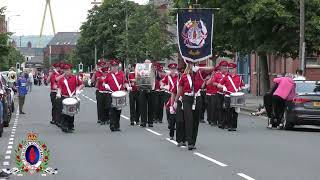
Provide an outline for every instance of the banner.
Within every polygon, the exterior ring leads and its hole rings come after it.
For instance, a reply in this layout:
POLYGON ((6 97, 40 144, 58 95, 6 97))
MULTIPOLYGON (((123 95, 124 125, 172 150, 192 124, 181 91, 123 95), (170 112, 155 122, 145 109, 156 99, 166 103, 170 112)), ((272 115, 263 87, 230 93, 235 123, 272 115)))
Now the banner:
POLYGON ((184 60, 192 61, 193 62, 197 62, 205 60, 212 57, 212 50, 213 28, 213 23, 214 15, 212 10, 207 10, 193 9, 192 11, 185 9, 187 10, 179 10, 177 16, 177 30, 178 42, 180 53, 184 60))

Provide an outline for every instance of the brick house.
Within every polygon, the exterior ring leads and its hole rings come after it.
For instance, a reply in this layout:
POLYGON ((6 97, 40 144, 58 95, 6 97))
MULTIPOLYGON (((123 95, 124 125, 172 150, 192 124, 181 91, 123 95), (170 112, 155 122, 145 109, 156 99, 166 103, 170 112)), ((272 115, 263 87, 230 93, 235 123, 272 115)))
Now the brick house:
POLYGON ((78 32, 58 32, 52 39, 45 48, 44 51, 44 58, 45 60, 49 60, 50 55, 51 57, 51 63, 59 62, 65 60, 66 56, 72 52, 76 47, 77 42, 80 37, 80 33, 78 32), (51 49, 51 54, 50 51, 50 47, 51 49))

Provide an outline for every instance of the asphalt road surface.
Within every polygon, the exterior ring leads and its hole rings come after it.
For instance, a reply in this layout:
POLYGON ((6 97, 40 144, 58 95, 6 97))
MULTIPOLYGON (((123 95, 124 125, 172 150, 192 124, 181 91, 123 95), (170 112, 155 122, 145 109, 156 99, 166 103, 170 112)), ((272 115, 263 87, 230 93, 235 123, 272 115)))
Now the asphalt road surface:
POLYGON ((49 87, 34 87, 33 92, 27 96, 24 110, 27 114, 14 116, 9 128, 5 128, 4 137, 0 139, 0 160, 2 168, 11 168, 15 166, 15 155, 14 150, 19 142, 26 139, 26 133, 33 131, 39 134, 39 139, 46 142, 51 152, 49 166, 58 169, 58 175, 44 177, 36 175, 13 176, 9 179, 28 179, 32 180, 41 179, 78 180, 196 180, 244 180, 320 180, 320 154, 320 133, 319 129, 299 128, 293 131, 271 130, 266 129, 266 121, 260 118, 240 114, 238 132, 229 132, 204 124, 200 125, 196 151, 189 151, 185 148, 178 148, 173 141, 168 141, 167 123, 157 124, 152 128, 130 127, 129 122, 129 106, 122 111, 121 126, 121 132, 111 133, 108 126, 101 126, 97 124, 96 107, 94 89, 85 89, 81 97, 81 111, 76 117, 75 125, 76 131, 72 134, 66 134, 56 127, 49 124, 51 108, 49 96, 49 87))

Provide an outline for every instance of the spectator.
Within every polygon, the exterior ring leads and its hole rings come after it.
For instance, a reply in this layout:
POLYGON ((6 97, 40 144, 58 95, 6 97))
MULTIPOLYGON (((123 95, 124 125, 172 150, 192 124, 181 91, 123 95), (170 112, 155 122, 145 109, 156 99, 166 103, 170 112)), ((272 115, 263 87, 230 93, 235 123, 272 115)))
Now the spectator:
POLYGON ((303 76, 303 71, 299 69, 296 71, 296 74, 294 80, 293 78, 294 81, 301 80, 302 81, 307 79, 303 76))
POLYGON ((27 88, 27 80, 23 74, 21 74, 17 82, 18 93, 19 99, 19 108, 20 114, 26 114, 23 112, 23 108, 25 101, 25 96, 26 96, 28 91, 27 88))
POLYGON ((32 71, 30 69, 28 81, 28 87, 30 93, 32 91, 32 87, 34 82, 34 79, 32 71))

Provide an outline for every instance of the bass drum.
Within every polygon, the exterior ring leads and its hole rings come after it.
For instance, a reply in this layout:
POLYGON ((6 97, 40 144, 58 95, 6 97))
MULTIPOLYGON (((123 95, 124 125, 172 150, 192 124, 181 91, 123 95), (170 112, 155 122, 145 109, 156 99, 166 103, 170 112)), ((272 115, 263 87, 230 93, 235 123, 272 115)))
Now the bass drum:
POLYGON ((152 63, 140 63, 136 65, 135 71, 136 83, 140 90, 150 90, 154 89, 155 83, 155 70, 152 63))

